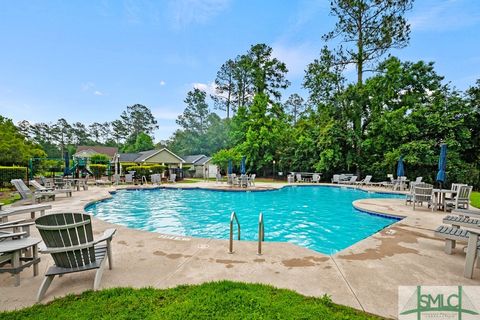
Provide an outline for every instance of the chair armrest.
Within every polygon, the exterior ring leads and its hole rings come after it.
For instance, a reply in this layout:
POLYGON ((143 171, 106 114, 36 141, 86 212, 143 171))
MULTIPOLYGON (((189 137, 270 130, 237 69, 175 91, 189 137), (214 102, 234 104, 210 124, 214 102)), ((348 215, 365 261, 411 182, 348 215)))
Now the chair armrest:
POLYGON ((27 235, 27 234, 24 230, 23 232, 9 233, 0 233, 0 239, 4 239, 16 237, 19 237, 27 235))
POLYGON ((0 223, 0 228, 4 226, 9 226, 13 224, 15 224, 26 221, 25 219, 20 219, 18 220, 10 221, 2 223, 0 223))
POLYGON ((93 243, 97 244, 97 243, 108 240, 111 240, 113 236, 116 232, 116 230, 115 228, 112 228, 105 230, 103 236, 98 239, 94 240, 93 243))
POLYGON ((14 228, 30 226, 35 224, 35 222, 28 222, 24 223, 13 224, 5 225, 0 225, 0 230, 10 228, 14 228))

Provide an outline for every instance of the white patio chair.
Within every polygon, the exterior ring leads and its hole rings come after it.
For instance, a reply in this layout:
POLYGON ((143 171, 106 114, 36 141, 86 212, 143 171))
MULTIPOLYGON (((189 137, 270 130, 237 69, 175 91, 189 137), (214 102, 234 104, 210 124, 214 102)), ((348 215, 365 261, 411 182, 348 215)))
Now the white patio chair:
POLYGON ((469 209, 470 197, 473 187, 471 186, 460 186, 454 199, 444 201, 447 208, 460 209, 469 209))

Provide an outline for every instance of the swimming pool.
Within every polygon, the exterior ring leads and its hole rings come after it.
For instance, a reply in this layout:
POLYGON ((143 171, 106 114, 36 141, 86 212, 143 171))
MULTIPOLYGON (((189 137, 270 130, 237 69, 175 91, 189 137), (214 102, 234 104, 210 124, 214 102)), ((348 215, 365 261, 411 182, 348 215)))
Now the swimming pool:
POLYGON ((278 190, 258 192, 234 192, 199 189, 163 189, 137 190, 121 190, 113 194, 112 198, 91 204, 85 210, 102 220, 136 229, 178 235, 223 239, 228 239, 230 215, 232 211, 236 212, 241 225, 242 240, 258 240, 258 217, 260 212, 264 214, 265 234, 265 241, 286 241, 327 254, 333 254, 367 237, 400 219, 374 215, 354 209, 351 203, 357 199, 370 198, 394 198, 398 195, 375 193, 368 193, 357 189, 321 186, 289 186, 278 190))

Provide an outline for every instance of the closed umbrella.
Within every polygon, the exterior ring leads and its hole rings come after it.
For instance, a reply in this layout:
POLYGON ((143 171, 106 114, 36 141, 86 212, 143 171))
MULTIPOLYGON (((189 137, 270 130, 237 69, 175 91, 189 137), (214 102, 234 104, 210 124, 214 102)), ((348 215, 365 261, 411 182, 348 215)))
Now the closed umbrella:
POLYGON ((232 174, 233 170, 232 160, 228 160, 228 173, 229 175, 232 174))
POLYGON ((69 165, 69 156, 68 152, 65 152, 64 155, 65 166, 64 171, 64 176, 71 174, 69 168, 70 170, 69 165))
POLYGON ((437 182, 439 182, 441 186, 446 180, 446 165, 447 149, 447 145, 445 144, 441 144, 440 155, 438 165, 438 171, 436 179, 437 182))
POLYGON ((397 164, 397 178, 402 177, 400 176, 405 176, 404 164, 403 160, 403 156, 400 156, 400 157, 397 164))
POLYGON ((246 157, 244 156, 242 156, 241 163, 241 168, 240 166, 241 174, 244 175, 245 175, 246 171, 246 157))

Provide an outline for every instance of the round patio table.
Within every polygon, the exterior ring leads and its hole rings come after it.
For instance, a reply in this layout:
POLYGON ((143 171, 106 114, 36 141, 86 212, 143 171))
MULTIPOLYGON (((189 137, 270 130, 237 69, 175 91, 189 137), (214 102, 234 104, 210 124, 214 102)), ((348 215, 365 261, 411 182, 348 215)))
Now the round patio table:
POLYGON ((3 253, 7 258, 9 257, 11 261, 11 267, 4 267, 0 268, 0 272, 8 272, 14 274, 15 278, 15 286, 20 286, 20 272, 33 264, 33 270, 34 276, 38 276, 38 264, 41 260, 38 256, 38 244, 42 240, 31 237, 27 237, 13 240, 6 240, 0 241, 0 253, 3 253))
POLYGON ((453 196, 458 192, 450 189, 433 189, 433 192, 436 199, 436 206, 443 208, 443 211, 447 211, 446 210, 445 200, 446 194, 451 194, 453 198, 453 196))

